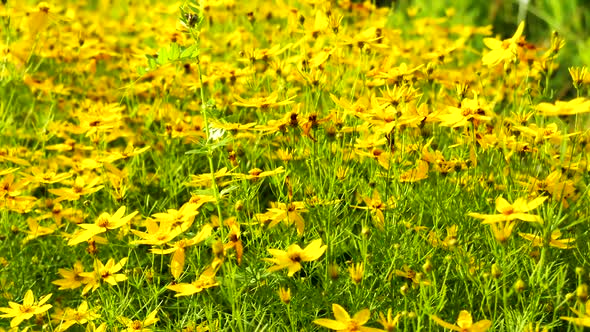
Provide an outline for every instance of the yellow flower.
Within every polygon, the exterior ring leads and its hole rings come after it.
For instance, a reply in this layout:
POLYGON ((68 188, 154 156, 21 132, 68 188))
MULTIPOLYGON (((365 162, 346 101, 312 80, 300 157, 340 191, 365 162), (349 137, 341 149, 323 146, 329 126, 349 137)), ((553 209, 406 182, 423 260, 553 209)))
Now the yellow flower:
POLYGON ((379 318, 378 322, 384 327, 385 331, 393 331, 397 328, 401 314, 399 313, 393 317, 391 308, 389 309, 388 310, 387 315, 386 317, 383 313, 379 313, 379 318))
POLYGON ((269 272, 274 272, 288 267, 288 276, 292 276, 301 269, 301 262, 313 261, 319 259, 328 247, 326 245, 322 245, 322 239, 318 239, 311 242, 305 249, 301 249, 297 244, 290 245, 285 251, 274 249, 268 249, 269 253, 275 257, 273 258, 266 258, 265 261, 276 264, 268 269, 269 272))
POLYGON ((566 317, 562 316, 559 318, 573 323, 579 326, 590 327, 590 300, 588 300, 585 304, 585 308, 584 313, 578 311, 572 308, 569 309, 579 317, 566 317))
POLYGON ((90 290, 94 291, 100 287, 100 282, 105 282, 111 285, 115 285, 119 282, 127 280, 127 275, 118 273, 127 262, 127 258, 123 258, 117 263, 111 258, 104 265, 100 260, 96 259, 95 262, 94 271, 80 273, 79 275, 85 278, 83 283, 87 284, 82 291, 83 296, 90 290))
POLYGON ((440 125, 454 128, 464 126, 472 122, 476 126, 481 122, 486 122, 492 120, 492 117, 486 115, 486 111, 489 107, 483 102, 479 98, 476 91, 472 91, 474 96, 472 99, 464 98, 461 102, 460 107, 449 106, 445 112, 437 116, 437 119, 441 121, 440 125))
POLYGON ((122 206, 111 216, 110 214, 105 212, 99 215, 94 224, 79 224, 78 226, 84 229, 84 230, 77 233, 68 241, 68 245, 72 246, 89 240, 94 236, 107 231, 119 228, 128 223, 138 212, 138 210, 124 217, 126 207, 122 206))
POLYGON ((209 224, 206 224, 198 234, 194 237, 190 239, 183 239, 178 241, 173 244, 168 244, 172 248, 164 249, 151 249, 150 251, 155 254, 165 254, 174 253, 172 256, 170 266, 171 272, 174 278, 178 279, 184 270, 185 254, 185 248, 191 246, 196 245, 200 243, 210 236, 212 228, 209 224))
POLYGON ((25 178, 30 181, 34 183, 52 184, 60 182, 71 177, 73 175, 70 173, 61 173, 57 174, 55 171, 49 170, 45 172, 39 167, 31 167, 30 170, 31 174, 25 174, 25 178))
POLYGON ((531 222, 537 222, 541 223, 543 222, 540 216, 527 213, 539 206, 548 198, 544 196, 538 197, 528 202, 523 198, 519 198, 512 204, 508 203, 508 201, 501 196, 496 199, 496 209, 500 214, 489 215, 477 213, 468 213, 469 216, 476 218, 483 219, 483 224, 488 224, 500 222, 504 222, 514 220, 521 220, 531 222))
POLYGON ((588 74, 588 70, 586 66, 582 66, 584 67, 569 67, 568 70, 571 76, 572 80, 572 82, 575 88, 578 89, 586 82, 588 74))
POLYGON ((282 101, 278 101, 278 92, 275 91, 268 96, 264 97, 253 98, 249 100, 246 100, 238 96, 234 96, 237 101, 231 104, 237 106, 258 108, 265 110, 272 107, 276 107, 290 104, 294 102, 293 100, 297 96, 292 96, 282 101))
POLYGON ((76 309, 71 308, 67 308, 64 310, 59 310, 51 316, 53 321, 57 326, 55 330, 59 332, 68 330, 72 326, 76 324, 84 325, 90 321, 100 318, 100 314, 96 313, 96 310, 91 309, 89 310, 87 301, 83 301, 76 309))
POLYGON ((313 321, 313 323, 327 328, 332 330, 341 331, 347 331, 354 332, 358 331, 363 332, 371 332, 384 331, 380 329, 362 326, 367 323, 370 317, 370 312, 368 309, 364 309, 358 312, 351 318, 344 308, 337 304, 333 304, 332 307, 335 319, 337 320, 325 319, 321 318, 313 321))
POLYGON ((569 101, 556 101, 555 104, 547 103, 542 103, 538 104, 535 108, 539 115, 551 116, 574 115, 579 114, 586 113, 590 112, 590 100, 586 98, 580 97, 581 98, 576 98, 569 101))
MULTIPOLYGON (((570 244, 576 241, 576 238, 558 239, 561 235, 561 230, 554 230, 551 234, 548 244, 550 246, 562 249, 570 249, 575 247, 575 244, 570 244)), ((540 236, 532 234, 524 233, 517 233, 522 237, 527 240, 531 241, 533 246, 538 247, 543 247, 545 244, 545 240, 540 236)))
POLYGON ((80 199, 84 195, 88 195, 94 193, 98 191, 104 187, 104 185, 99 185, 103 179, 97 176, 89 180, 89 182, 82 176, 78 176, 71 185, 73 185, 70 188, 66 187, 64 188, 48 189, 49 192, 58 196, 60 196, 54 200, 58 202, 65 200, 76 200, 80 199))
POLYGON ((64 278, 62 279, 56 280, 51 283, 60 286, 58 290, 75 289, 81 286, 87 282, 87 278, 83 277, 81 273, 84 273, 84 268, 81 262, 77 261, 74 265, 72 270, 60 268, 58 269, 58 273, 64 278))
POLYGON ((351 278, 355 285, 359 285, 362 281, 364 274, 364 264, 361 262, 356 264, 352 264, 348 269, 351 278))
POLYGON ((524 29, 524 21, 519 24, 519 25, 515 33, 511 38, 501 41, 495 38, 484 38, 483 40, 484 44, 491 50, 487 54, 482 57, 483 64, 491 67, 495 66, 503 62, 516 60, 517 55, 518 47, 517 43, 521 37, 524 29))
POLYGON ((274 170, 268 171, 264 171, 258 168, 254 168, 248 171, 249 174, 235 174, 236 178, 249 180, 256 181, 261 178, 283 173, 285 172, 284 166, 280 166, 274 170))
POLYGON ((128 318, 121 316, 117 318, 120 322, 126 326, 126 329, 123 331, 130 332, 138 331, 141 332, 149 332, 153 329, 146 327, 154 324, 160 320, 156 316, 158 309, 156 309, 146 316, 145 320, 132 320, 128 318))
POLYGON ((291 289, 289 288, 285 288, 281 287, 278 291, 278 294, 281 301, 282 302, 286 304, 289 304, 291 300, 291 289))
POLYGON ((502 222, 494 223, 490 224, 491 229, 494 236, 496 240, 502 244, 504 244, 510 237, 514 228, 517 224, 517 221, 505 221, 507 222, 502 222))
POLYGON ((15 327, 19 325, 22 321, 27 320, 31 318, 35 315, 43 313, 49 310, 53 306, 49 304, 45 304, 53 294, 49 294, 44 296, 40 298, 38 302, 35 302, 34 297, 32 290, 28 290, 25 295, 22 304, 14 303, 16 302, 9 301, 9 308, 0 308, 0 312, 4 312, 0 316, 0 317, 4 318, 8 318, 12 317, 10 325, 11 327, 15 327))
POLYGON ((205 289, 217 286, 220 284, 216 280, 215 276, 217 269, 212 266, 208 267, 199 277, 199 278, 191 283, 180 283, 173 285, 168 286, 165 288, 176 292, 175 297, 185 296, 189 296, 196 293, 203 291, 205 289))
POLYGON ((477 332, 484 332, 488 330, 491 325, 491 321, 487 320, 482 320, 474 323, 471 315, 468 311, 462 310, 459 315, 456 326, 442 320, 436 316, 432 315, 431 318, 438 324, 443 327, 454 331, 477 332))
POLYGON ((271 206, 266 213, 260 216, 267 216, 271 219, 268 225, 268 229, 273 227, 282 221, 287 224, 295 224, 297 229, 298 235, 303 235, 305 228, 305 222, 300 213, 307 212, 307 210, 304 202, 300 201, 292 201, 288 203, 275 202, 271 202, 271 206))
POLYGON ((402 267, 403 271, 401 270, 394 270, 395 275, 401 277, 408 279, 412 281, 412 285, 414 288, 423 285, 423 286, 427 286, 431 285, 431 282, 425 278, 423 273, 414 271, 414 270, 404 264, 402 267))

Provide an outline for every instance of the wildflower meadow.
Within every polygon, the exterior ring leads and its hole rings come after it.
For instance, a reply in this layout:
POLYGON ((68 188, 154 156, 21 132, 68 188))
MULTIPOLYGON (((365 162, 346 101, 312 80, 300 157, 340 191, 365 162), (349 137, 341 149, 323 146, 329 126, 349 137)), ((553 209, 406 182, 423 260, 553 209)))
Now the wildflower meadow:
POLYGON ((294 0, 197 0, 171 1, 139 0, 27 1, 1 0, 0 9, 0 331, 529 331, 583 331, 590 326, 590 72, 590 7, 581 0, 406 1, 294 0))

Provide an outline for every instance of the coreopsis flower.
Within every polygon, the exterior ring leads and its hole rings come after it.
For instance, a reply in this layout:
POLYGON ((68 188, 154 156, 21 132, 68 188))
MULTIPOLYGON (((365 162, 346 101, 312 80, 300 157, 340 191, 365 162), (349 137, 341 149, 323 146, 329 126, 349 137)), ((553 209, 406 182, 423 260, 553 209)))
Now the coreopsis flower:
POLYGON ((416 182, 428 178, 429 166, 428 162, 421 159, 416 162, 416 167, 402 173, 399 178, 401 182, 416 182))
POLYGON ((513 61, 517 58, 518 52, 518 42, 522 35, 524 28, 524 21, 519 24, 519 25, 515 33, 511 38, 501 41, 495 38, 483 38, 484 43, 490 50, 488 53, 484 55, 482 60, 483 64, 492 67, 504 62, 513 61))
POLYGON ((167 244, 172 248, 164 249, 151 249, 150 251, 155 254, 168 254, 173 253, 171 260, 170 267, 171 272, 174 278, 178 279, 184 270, 185 254, 185 248, 191 246, 196 245, 202 242, 211 235, 212 228, 210 225, 206 224, 197 235, 190 239, 182 239, 172 244, 167 244))
POLYGON ((402 267, 403 271, 401 270, 395 270, 393 271, 395 275, 408 279, 412 281, 412 285, 413 287, 417 287, 422 285, 426 286, 431 285, 431 282, 425 278, 423 273, 415 271, 406 265, 404 264, 402 267))
POLYGON ((76 309, 70 308, 65 308, 65 310, 57 310, 52 316, 52 320, 57 326, 55 330, 59 332, 65 331, 75 324, 84 325, 93 320, 97 319, 102 316, 96 312, 96 308, 92 309, 89 309, 87 301, 83 301, 76 309))
POLYGON ((589 327, 590 327, 590 299, 585 302, 584 312, 577 311, 577 310, 570 307, 570 310, 575 313, 578 317, 570 317, 562 316, 559 318, 570 322, 578 326, 589 327))
POLYGON ((352 280, 355 285, 359 285, 362 281, 364 274, 364 266, 363 262, 361 262, 356 264, 352 264, 348 269, 350 276, 352 280))
POLYGON ((489 320, 482 320, 474 323, 471 315, 467 310, 462 310, 459 314, 456 325, 451 324, 444 321, 434 315, 430 316, 436 323, 443 327, 454 331, 475 332, 484 332, 488 330, 491 326, 492 322, 489 320))
POLYGON ((249 100, 243 99, 237 95, 233 97, 238 100, 231 105, 246 107, 258 108, 265 110, 271 108, 290 104, 294 102, 293 99, 296 98, 296 95, 290 97, 282 101, 278 101, 278 92, 276 91, 265 97, 253 98, 249 100))
POLYGON ((370 313, 369 309, 364 309, 356 313, 352 318, 344 308, 337 304, 333 304, 332 309, 336 320, 320 318, 313 321, 313 323, 327 328, 331 330, 339 331, 358 332, 381 332, 384 330, 364 326, 370 318, 370 313))
POLYGON ((24 22, 28 32, 31 39, 40 32, 45 30, 49 27, 51 23, 66 19, 66 17, 58 14, 62 9, 55 6, 44 1, 39 3, 34 7, 27 11, 27 16, 24 22))
POLYGON ((215 275, 218 269, 210 265, 197 279, 191 283, 180 283, 172 285, 165 287, 168 289, 176 292, 175 297, 185 296, 189 296, 202 291, 208 288, 214 287, 220 285, 216 280, 215 275))
POLYGON ((265 261, 276 264, 268 269, 269 272, 274 272, 286 268, 288 269, 288 276, 291 277, 302 268, 301 262, 305 262, 314 261, 320 258, 324 253, 328 246, 322 244, 322 239, 316 239, 309 244, 305 249, 301 249, 298 244, 293 244, 288 247, 286 251, 275 249, 268 249, 269 253, 275 257, 271 258, 266 258, 265 261))
POLYGON ((112 215, 106 212, 99 215, 94 224, 79 224, 78 226, 84 230, 77 233, 68 241, 68 245, 72 246, 87 241, 96 235, 119 228, 129 223, 129 221, 139 212, 137 211, 133 212, 125 217, 126 206, 122 206, 112 215))
POLYGON ((127 280, 127 276, 119 272, 127 262, 127 258, 123 258, 117 264, 113 258, 110 258, 105 265, 100 260, 96 259, 94 266, 94 271, 80 273, 79 275, 85 278, 84 281, 86 284, 82 292, 83 296, 90 290, 94 291, 99 288, 102 282, 107 283, 111 285, 115 285, 120 282, 127 280))
POLYGON ((182 227, 173 227, 173 224, 169 222, 158 222, 155 220, 151 219, 146 221, 146 232, 143 232, 132 229, 131 232, 141 238, 138 240, 134 240, 129 243, 133 244, 161 245, 166 244, 185 231, 182 227))
POLYGON ((403 314, 399 313, 394 316, 392 316, 392 310, 393 309, 389 308, 386 317, 383 313, 379 313, 379 318, 378 322, 382 325, 385 331, 389 332, 394 331, 397 327, 399 323, 400 318, 403 314))
POLYGON ((440 125, 455 128, 464 126, 471 122, 476 125, 482 122, 490 121, 492 118, 485 114, 489 106, 479 99, 477 94, 474 90, 473 93, 474 97, 471 99, 465 98, 460 102, 460 107, 448 106, 445 112, 439 114, 436 118, 440 121, 440 125))
POLYGON ((545 179, 538 179, 534 177, 530 177, 528 182, 517 181, 521 184, 528 187, 529 192, 536 192, 550 195, 553 200, 560 201, 565 208, 569 207, 568 199, 576 199, 576 191, 575 182, 571 180, 559 170, 555 170, 548 175, 545 179))
POLYGON ((575 244, 571 244, 577 240, 573 238, 560 239, 561 235, 561 230, 556 230, 552 232, 548 241, 541 236, 533 234, 523 233, 518 233, 521 237, 531 242, 533 246, 538 247, 542 247, 546 244, 552 247, 563 249, 570 249, 575 247, 575 244))
POLYGON ((24 179, 20 179, 17 181, 15 181, 15 177, 13 173, 7 173, 0 182, 0 199, 3 199, 5 197, 15 197, 21 195, 21 189, 25 188, 28 182, 24 179))
MULTIPOLYGON (((207 187, 207 188, 212 186, 212 173, 204 173, 197 175, 191 175, 191 180, 187 185, 199 187, 207 187)), ((213 175, 215 178, 216 185, 219 187, 223 187, 231 182, 231 180, 220 180, 221 178, 226 177, 233 176, 232 170, 228 170, 227 167, 223 167, 214 173, 213 175)))
POLYGON ((248 174, 235 174, 236 178, 243 179, 251 180, 252 181, 256 181, 262 178, 272 176, 278 174, 284 173, 285 171, 284 166, 280 166, 274 170, 268 171, 264 171, 258 168, 254 168, 248 171, 248 174))
POLYGON ((27 320, 38 314, 48 311, 53 306, 49 304, 45 304, 53 294, 49 294, 42 297, 37 301, 35 301, 34 295, 32 290, 28 290, 25 294, 22 305, 9 300, 9 308, 0 308, 0 312, 3 312, 0 317, 5 318, 12 318, 10 325, 11 327, 15 327, 25 320, 27 320))
POLYGON ((96 192, 104 187, 103 185, 100 185, 102 179, 98 176, 91 179, 86 179, 82 176, 78 176, 71 185, 71 187, 67 187, 54 189, 48 189, 49 192, 58 196, 55 200, 56 202, 60 202, 64 200, 79 200, 82 196, 91 194, 96 192))
POLYGON ((64 278, 58 280, 52 281, 52 283, 59 286, 59 290, 75 289, 90 281, 85 277, 81 275, 84 273, 84 267, 80 261, 75 262, 72 270, 68 269, 59 268, 58 273, 64 278))
POLYGON ((453 249, 457 244, 457 234, 458 226, 455 224, 447 227, 446 230, 446 236, 441 240, 437 234, 437 233, 433 231, 429 231, 428 235, 426 239, 430 244, 431 246, 436 247, 440 247, 444 249, 453 249))
POLYGON ((190 202, 187 202, 181 206, 179 210, 173 209, 169 209, 164 213, 156 213, 151 216, 154 220, 158 221, 161 223, 170 223, 174 227, 179 227, 183 229, 183 230, 187 230, 192 224, 196 215, 198 214, 198 205, 190 202))
POLYGON ((30 170, 31 174, 25 174, 25 179, 33 183, 51 184, 60 182, 71 177, 73 175, 70 173, 59 173, 59 174, 54 171, 44 171, 39 167, 31 167, 30 170))
POLYGON ((351 206, 351 207, 370 211, 374 219, 376 219, 376 226, 383 230, 385 220, 384 211, 391 208, 395 207, 395 201, 393 197, 389 197, 388 201, 382 201, 379 192, 375 189, 371 197, 361 197, 366 206, 351 206))
POLYGON ((147 315, 145 319, 141 320, 132 320, 124 316, 120 316, 116 319, 120 322, 125 325, 126 329, 124 331, 128 332, 132 332, 136 331, 141 332, 150 332, 153 330, 147 326, 153 325, 160 320, 156 317, 158 310, 157 308, 147 315))
POLYGON ((292 201, 288 203, 276 202, 271 202, 271 207, 263 214, 257 215, 257 218, 265 223, 269 229, 282 222, 288 225, 294 224, 296 227, 298 235, 302 235, 305 228, 305 222, 301 214, 308 211, 303 201, 292 201))
POLYGON ((24 231, 29 234, 23 240, 23 244, 24 244, 29 241, 37 238, 41 236, 44 236, 52 233, 55 231, 56 227, 55 225, 50 225, 52 226, 47 227, 40 225, 36 219, 28 219, 27 222, 29 229, 28 231, 24 231))
POLYGON ((587 82, 588 78, 590 78, 590 75, 588 75, 588 68, 585 66, 581 67, 569 67, 568 70, 571 76, 574 87, 578 90, 583 84, 587 82))
POLYGON ((518 222, 519 221, 510 220, 512 221, 502 221, 495 223, 489 224, 495 239, 500 243, 503 244, 509 239, 514 229, 518 222))
POLYGON ((532 210, 533 210, 542 204, 548 197, 542 196, 536 198, 528 202, 523 198, 519 198, 511 205, 507 200, 500 196, 496 200, 496 210, 501 214, 494 214, 490 215, 477 213, 468 213, 469 216, 480 219, 483 219, 482 223, 487 224, 510 221, 513 220, 519 220, 542 223, 543 222, 540 216, 527 213, 532 210))
POLYGON ((136 156, 145 152, 151 148, 150 146, 146 146, 141 148, 134 147, 133 143, 129 143, 127 147, 121 152, 119 151, 107 152, 107 156, 103 157, 98 161, 105 163, 112 163, 118 160, 123 159, 127 159, 131 157, 136 156))
POLYGON ((590 99, 580 97, 567 101, 557 101, 553 104, 544 102, 537 105, 535 108, 537 110, 537 114, 547 116, 553 116, 574 115, 579 114, 586 113, 590 112, 590 99))
POLYGON ((281 301, 282 302, 286 304, 289 304, 291 300, 291 289, 287 287, 287 288, 282 287, 278 289, 278 294, 281 301))

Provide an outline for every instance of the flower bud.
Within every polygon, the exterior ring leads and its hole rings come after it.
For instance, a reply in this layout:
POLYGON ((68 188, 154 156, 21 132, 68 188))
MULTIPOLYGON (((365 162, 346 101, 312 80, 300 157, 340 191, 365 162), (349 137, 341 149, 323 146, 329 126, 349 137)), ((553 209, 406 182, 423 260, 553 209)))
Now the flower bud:
POLYGON ((501 277, 502 273, 502 272, 498 265, 494 263, 491 267, 491 274, 494 279, 497 279, 501 277))
POLYGON ((588 285, 584 283, 584 284, 579 285, 576 290, 576 296, 578 300, 582 302, 586 302, 588 299, 588 285))
POLYGON ((522 293, 526 288, 526 284, 522 279, 518 279, 515 283, 513 287, 514 287, 514 290, 518 293, 522 293))

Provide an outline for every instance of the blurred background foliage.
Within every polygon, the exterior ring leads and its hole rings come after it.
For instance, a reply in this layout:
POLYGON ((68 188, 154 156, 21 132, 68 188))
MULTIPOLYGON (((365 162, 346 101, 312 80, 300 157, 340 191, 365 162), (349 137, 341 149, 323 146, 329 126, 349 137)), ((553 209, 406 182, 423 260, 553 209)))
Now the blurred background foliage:
POLYGON ((418 17, 439 17, 446 16, 448 9, 453 8, 455 12, 449 19, 449 25, 459 24, 484 26, 493 25, 493 34, 503 39, 512 36, 522 18, 526 20, 525 32, 526 40, 540 47, 549 47, 552 32, 556 31, 565 39, 566 43, 558 58, 559 67, 551 81, 556 97, 560 99, 574 97, 575 93, 568 70, 571 66, 590 66, 590 37, 588 31, 590 31, 590 1, 582 0, 490 0, 486 1, 478 0, 372 0, 375 5, 392 8, 392 15, 401 15, 409 10, 418 10, 418 17))

